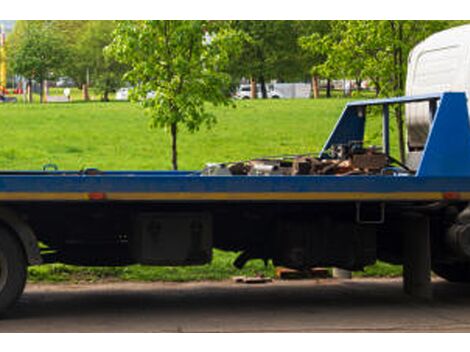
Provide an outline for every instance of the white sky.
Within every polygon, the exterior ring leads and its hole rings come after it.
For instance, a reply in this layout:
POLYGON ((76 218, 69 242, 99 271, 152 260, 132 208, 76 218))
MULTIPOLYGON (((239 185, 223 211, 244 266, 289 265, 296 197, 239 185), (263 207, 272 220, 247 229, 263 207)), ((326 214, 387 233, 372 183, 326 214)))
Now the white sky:
POLYGON ((95 0, 83 0, 68 2, 61 0, 13 0, 11 1, 0 1, 0 17, 10 19, 165 19, 296 19, 300 20, 317 19, 465 19, 470 2, 463 0, 386 0, 272 0, 95 0))

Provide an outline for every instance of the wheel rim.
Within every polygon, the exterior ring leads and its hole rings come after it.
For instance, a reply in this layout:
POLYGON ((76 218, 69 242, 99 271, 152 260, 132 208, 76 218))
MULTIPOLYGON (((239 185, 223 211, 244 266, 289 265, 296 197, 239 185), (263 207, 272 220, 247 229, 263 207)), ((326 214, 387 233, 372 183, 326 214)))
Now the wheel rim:
POLYGON ((2 250, 0 250, 0 293, 2 292, 6 284, 8 274, 8 270, 7 261, 5 256, 2 250))

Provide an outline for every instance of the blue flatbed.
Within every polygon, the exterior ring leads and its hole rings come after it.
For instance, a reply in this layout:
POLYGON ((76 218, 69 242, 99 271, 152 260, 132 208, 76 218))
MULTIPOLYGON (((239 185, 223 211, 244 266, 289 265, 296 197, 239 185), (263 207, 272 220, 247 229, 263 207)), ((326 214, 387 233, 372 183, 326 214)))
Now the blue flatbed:
POLYGON ((169 201, 346 201, 362 200, 405 201, 470 200, 470 177, 429 177, 407 176, 204 176, 194 172, 105 172, 99 175, 79 175, 75 173, 49 173, 39 174, 26 172, 21 174, 10 175, 0 174, 0 200, 5 201, 169 201))
MULTIPOLYGON (((97 172, 91 175, 84 172, 66 171, 22 172, 8 171, 0 173, 0 201, 156 201, 161 202, 172 201, 342 201, 368 200, 379 201, 426 201, 449 200, 470 200, 470 131, 465 93, 444 93, 419 96, 351 102, 347 105, 334 130, 323 148, 322 155, 333 145, 363 139, 365 120, 363 108, 368 106, 423 102, 427 101, 434 110, 433 124, 422 157, 421 164, 415 174, 409 175, 400 174, 373 176, 309 176, 206 176, 197 171, 150 171, 146 172, 114 171, 97 172)), ((388 131, 384 131, 384 144, 389 145, 388 131)), ((388 128, 388 113, 383 123, 388 128)))

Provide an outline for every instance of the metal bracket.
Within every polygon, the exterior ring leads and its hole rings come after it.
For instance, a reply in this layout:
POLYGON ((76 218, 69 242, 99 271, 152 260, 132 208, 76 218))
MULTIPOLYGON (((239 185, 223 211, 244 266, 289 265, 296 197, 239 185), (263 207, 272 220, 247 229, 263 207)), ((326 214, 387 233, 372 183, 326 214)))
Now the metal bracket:
POLYGON ((364 219, 361 215, 361 207, 362 203, 360 202, 356 202, 356 222, 359 224, 383 224, 385 221, 385 203, 382 203, 384 202, 379 203, 379 217, 376 219, 364 219))
POLYGON ((58 169, 59 169, 57 165, 53 163, 50 163, 43 165, 43 171, 58 171, 58 169))

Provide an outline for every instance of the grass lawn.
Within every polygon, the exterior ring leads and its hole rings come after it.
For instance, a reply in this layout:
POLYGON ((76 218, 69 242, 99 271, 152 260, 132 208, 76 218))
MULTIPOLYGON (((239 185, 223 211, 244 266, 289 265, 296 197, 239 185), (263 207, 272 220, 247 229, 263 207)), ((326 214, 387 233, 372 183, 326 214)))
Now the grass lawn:
MULTIPOLYGON (((168 134, 161 130, 149 130, 148 119, 138 107, 125 102, 91 103, 74 102, 69 104, 25 105, 21 103, 0 105, 0 129, 2 133, 2 144, 0 148, 0 168, 11 170, 41 170, 43 165, 50 163, 57 164, 61 170, 73 170, 90 167, 111 170, 146 170, 170 168, 170 142, 168 134)), ((319 151, 346 103, 344 98, 313 100, 274 100, 240 101, 235 108, 218 108, 214 110, 219 122, 210 130, 204 129, 193 135, 182 129, 179 135, 179 169, 201 169, 206 162, 233 161, 268 155, 302 153, 319 151)), ((261 261, 251 263, 241 272, 231 266, 236 254, 215 251, 213 263, 209 266, 166 268, 135 266, 123 268, 80 268, 62 265, 48 265, 30 268, 30 280, 63 281, 73 279, 94 280, 105 277, 113 277, 129 280, 165 280, 224 279, 233 275, 262 273, 272 277, 274 271, 272 265, 265 268, 261 261)), ((401 268, 379 264, 366 270, 365 275, 398 275, 401 268)), ((379 140, 379 118, 370 118, 370 127, 366 129, 367 142, 374 144, 379 140)))

